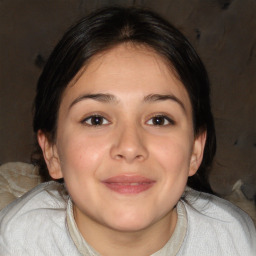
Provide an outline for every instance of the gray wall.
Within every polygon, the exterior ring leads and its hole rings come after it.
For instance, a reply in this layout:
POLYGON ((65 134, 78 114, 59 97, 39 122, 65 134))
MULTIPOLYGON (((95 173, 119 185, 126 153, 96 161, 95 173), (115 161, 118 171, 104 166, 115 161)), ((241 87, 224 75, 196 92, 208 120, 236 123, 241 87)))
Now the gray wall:
POLYGON ((197 50, 208 70, 212 86, 213 111, 215 116, 218 144, 218 150, 211 177, 211 183, 216 191, 223 194, 229 193, 233 184, 240 178, 252 188, 256 188, 256 0, 148 0, 120 1, 72 0, 14 0, 0 0, 0 146, 0 163, 11 161, 22 161, 29 162, 33 141, 31 108, 37 79, 50 52, 64 31, 76 20, 92 10, 105 5, 114 4, 126 5, 137 4, 152 8, 162 15, 183 31, 197 50))

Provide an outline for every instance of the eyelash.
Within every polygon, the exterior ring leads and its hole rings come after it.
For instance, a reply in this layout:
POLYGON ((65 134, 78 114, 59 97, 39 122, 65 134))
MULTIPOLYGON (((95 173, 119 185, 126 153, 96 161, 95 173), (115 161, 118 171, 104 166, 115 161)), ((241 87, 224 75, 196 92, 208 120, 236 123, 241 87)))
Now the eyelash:
POLYGON ((169 117, 165 115, 160 114, 156 114, 158 115, 155 115, 149 119, 146 123, 149 125, 155 126, 164 126, 175 125, 175 121, 173 120, 169 117), (154 125, 153 121, 154 122, 154 118, 156 122, 157 120, 156 121, 157 117, 159 119, 161 118, 163 120, 159 120, 163 122, 165 123, 157 123, 159 124, 155 123, 154 125), (150 125, 149 122, 150 121, 152 121, 152 123, 150 125))
MULTIPOLYGON (((87 117, 81 121, 81 123, 87 126, 95 127, 99 126, 106 125, 110 124, 110 121, 101 115, 97 114, 95 114, 87 117), (97 123, 98 121, 98 125, 97 123)), ((173 120, 169 117, 165 115, 159 114, 157 114, 150 118, 146 123, 147 125, 154 126, 164 126, 175 125, 175 121, 173 120)))
POLYGON ((110 122, 110 121, 106 119, 106 118, 101 115, 92 115, 90 116, 89 116, 82 120, 81 123, 85 125, 95 127, 104 125, 108 125, 110 122), (97 122, 96 120, 99 119, 97 120, 101 122, 98 124, 93 124, 93 119, 97 122), (90 123, 87 122, 91 121, 90 122, 90 123))

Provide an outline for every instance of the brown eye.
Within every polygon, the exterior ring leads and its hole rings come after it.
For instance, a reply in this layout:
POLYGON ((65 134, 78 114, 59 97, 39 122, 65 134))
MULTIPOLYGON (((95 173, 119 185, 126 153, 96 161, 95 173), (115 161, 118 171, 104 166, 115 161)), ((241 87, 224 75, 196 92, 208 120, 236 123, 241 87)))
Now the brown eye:
POLYGON ((85 125, 94 126, 98 126, 105 125, 109 123, 109 121, 102 116, 98 115, 92 115, 94 116, 90 116, 83 120, 83 123, 87 124, 85 125))
POLYGON ((169 118, 169 117, 162 115, 157 115, 151 118, 151 119, 147 121, 147 124, 155 126, 164 126, 172 124, 174 124, 174 121, 169 118))

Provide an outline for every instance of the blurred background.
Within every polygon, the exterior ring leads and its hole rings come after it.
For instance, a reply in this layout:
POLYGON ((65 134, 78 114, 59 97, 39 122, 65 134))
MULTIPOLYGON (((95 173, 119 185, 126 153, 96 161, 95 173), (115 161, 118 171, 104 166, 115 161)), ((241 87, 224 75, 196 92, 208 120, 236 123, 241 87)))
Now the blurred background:
POLYGON ((199 54, 207 68, 212 86, 212 104, 216 125, 218 149, 210 179, 211 185, 216 192, 225 195, 230 194, 233 186, 238 180, 242 180, 244 193, 248 199, 255 200, 256 188, 256 0, 250 0, 115 0, 23 0, 0 0, 0 160, 0 164, 16 161, 29 162, 34 140, 34 135, 32 131, 32 106, 37 80, 51 51, 62 35, 75 21, 97 8, 109 5, 117 5, 128 6, 135 5, 144 6, 157 12, 168 20, 186 35, 199 54))

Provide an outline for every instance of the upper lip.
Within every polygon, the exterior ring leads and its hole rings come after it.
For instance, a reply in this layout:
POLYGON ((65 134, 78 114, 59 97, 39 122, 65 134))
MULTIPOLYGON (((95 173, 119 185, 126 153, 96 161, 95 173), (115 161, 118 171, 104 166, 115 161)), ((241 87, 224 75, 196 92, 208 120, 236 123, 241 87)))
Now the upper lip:
POLYGON ((155 182, 155 181, 149 178, 143 177, 145 176, 137 175, 118 175, 106 179, 101 182, 106 183, 122 183, 126 184, 133 183, 151 183, 155 182))

